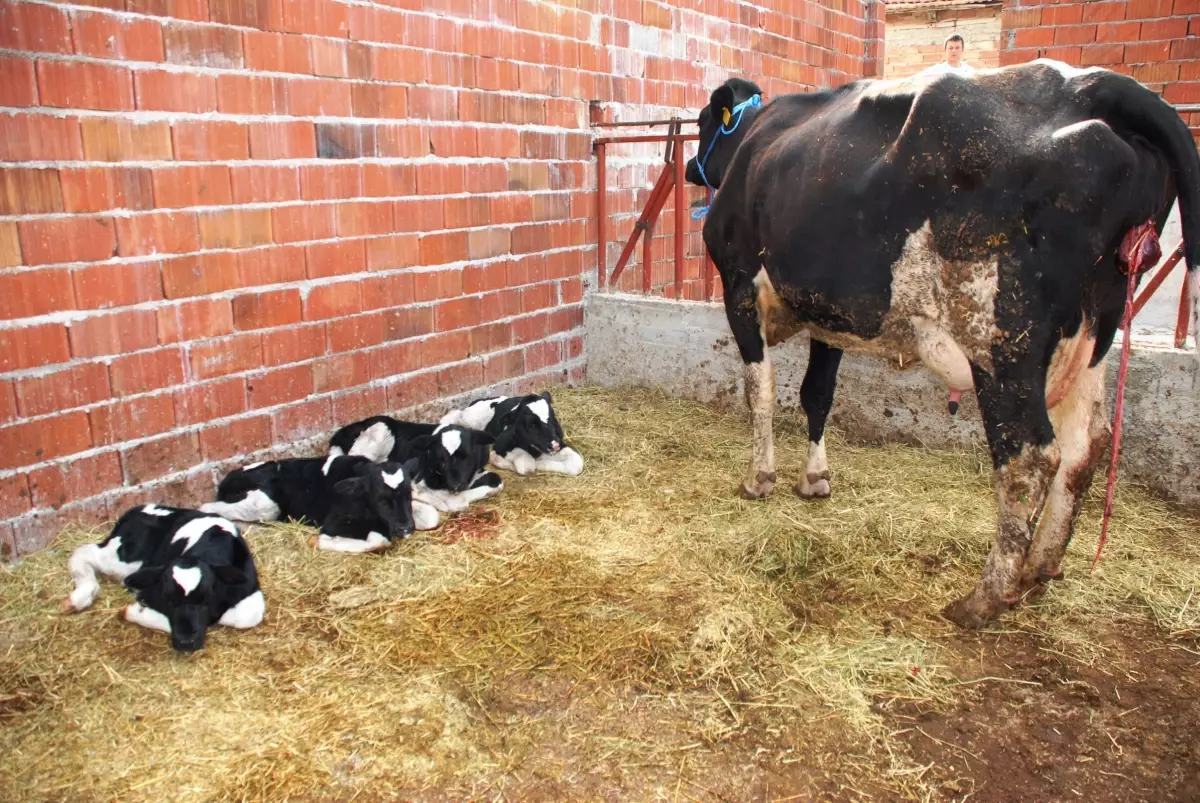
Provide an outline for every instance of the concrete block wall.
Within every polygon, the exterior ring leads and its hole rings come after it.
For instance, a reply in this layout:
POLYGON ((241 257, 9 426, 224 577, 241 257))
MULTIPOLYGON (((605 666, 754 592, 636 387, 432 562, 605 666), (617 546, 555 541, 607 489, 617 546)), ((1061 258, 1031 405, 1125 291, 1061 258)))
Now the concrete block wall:
POLYGON ((914 74, 944 60, 944 43, 946 38, 956 32, 963 36, 966 44, 964 60, 975 68, 990 68, 999 66, 1000 35, 1001 30, 1000 5, 987 7, 952 8, 935 10, 890 6, 887 11, 885 49, 885 78, 899 78, 914 74))
MULTIPOLYGON (((190 504, 212 493, 215 476, 245 455, 289 452, 360 416, 436 403, 486 387, 536 388, 585 376, 582 300, 586 281, 595 274, 594 170, 589 106, 605 119, 696 113, 712 86, 733 72, 753 76, 775 92, 848 80, 881 64, 882 31, 873 0, 658 3, 653 0, 414 0, 388 3, 332 0, 0 0, 0 555, 37 550, 67 521, 102 521, 143 500, 190 504)), ((644 185, 647 169, 634 161, 611 183, 632 200, 644 185)))

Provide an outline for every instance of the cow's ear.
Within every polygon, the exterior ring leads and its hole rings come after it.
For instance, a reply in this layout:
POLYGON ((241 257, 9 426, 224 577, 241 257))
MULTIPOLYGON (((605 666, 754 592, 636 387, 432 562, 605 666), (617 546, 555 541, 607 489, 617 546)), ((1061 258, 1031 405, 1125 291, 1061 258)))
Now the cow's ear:
POLYGON ((152 566, 140 569, 127 577, 123 581, 124 586, 130 590, 137 591, 149 590, 159 579, 164 568, 160 566, 152 566))
POLYGON ((710 109, 714 119, 719 121, 723 120, 726 113, 732 110, 733 106, 735 105, 733 89, 726 84, 717 88, 712 94, 710 100, 710 109))
POLYGON ((357 498, 365 496, 368 490, 367 481, 361 477, 354 477, 340 481, 333 486, 334 491, 340 495, 353 498, 357 498))
POLYGON ((472 437, 475 443, 479 445, 489 446, 495 442, 495 437, 483 430, 476 430, 472 433, 472 437))
POLYGON ((552 404, 552 399, 551 395, 549 391, 543 391, 539 396, 547 402, 552 404))
POLYGON ((214 566, 212 569, 217 579, 222 583, 228 586, 236 586, 244 584, 248 579, 244 572, 237 568, 232 566, 214 566))

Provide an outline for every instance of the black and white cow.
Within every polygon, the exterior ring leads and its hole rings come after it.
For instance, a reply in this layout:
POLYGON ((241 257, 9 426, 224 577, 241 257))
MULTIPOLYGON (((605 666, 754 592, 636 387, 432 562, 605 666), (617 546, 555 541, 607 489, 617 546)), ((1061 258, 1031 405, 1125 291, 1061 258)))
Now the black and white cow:
POLYGON ((565 442, 562 429, 554 413, 550 392, 540 394, 511 397, 501 396, 472 401, 465 409, 449 411, 441 420, 441 425, 459 425, 485 431, 494 437, 491 461, 496 467, 512 470, 521 475, 530 475, 539 470, 576 476, 583 472, 582 456, 565 442))
POLYGON ((486 470, 493 438, 488 433, 467 427, 409 422, 379 415, 348 425, 335 432, 330 441, 330 455, 360 455, 374 461, 388 460, 403 465, 410 475, 413 485, 413 498, 444 512, 464 511, 470 504, 498 493, 504 487, 500 476, 486 470))
POLYGON ((1178 194, 1195 315, 1200 237, 1200 160, 1189 130, 1169 104, 1130 78, 1100 69, 1080 70, 1043 59, 1026 65, 959 75, 858 81, 830 91, 781 96, 764 105, 757 85, 733 78, 715 90, 699 118, 698 156, 687 163, 688 181, 719 187, 704 224, 703 237, 722 279, 727 318, 745 365, 745 392, 753 423, 752 461, 740 491, 749 498, 767 497, 776 482, 771 425, 776 392, 768 347, 804 330, 811 335, 810 359, 800 393, 810 439, 807 467, 795 490, 807 498, 831 494, 823 436, 843 349, 901 363, 923 362, 954 391, 975 390, 993 460, 999 513, 997 536, 976 589, 943 611, 960 626, 981 627, 1052 577, 1056 579, 1080 506, 1110 438, 1103 363, 1122 317, 1128 269, 1134 249, 1156 260, 1157 236, 1178 194))
POLYGON ((201 510, 241 521, 293 521, 311 523, 321 530, 311 541, 316 548, 330 551, 367 552, 384 550, 396 541, 406 539, 415 529, 432 529, 438 525, 438 511, 412 500, 412 483, 401 465, 393 463, 376 464, 364 457, 330 456, 326 458, 299 458, 257 463, 231 471, 218 485, 217 501, 201 505, 201 510))
POLYGON ((97 573, 120 580, 135 593, 136 602, 121 609, 123 620, 169 634, 173 648, 186 654, 203 648, 207 629, 215 624, 246 630, 260 624, 265 613, 265 600, 259 586, 252 554, 232 521, 198 511, 150 504, 127 510, 104 540, 77 548, 67 562, 75 587, 60 607, 65 614, 88 609, 99 591, 97 573))

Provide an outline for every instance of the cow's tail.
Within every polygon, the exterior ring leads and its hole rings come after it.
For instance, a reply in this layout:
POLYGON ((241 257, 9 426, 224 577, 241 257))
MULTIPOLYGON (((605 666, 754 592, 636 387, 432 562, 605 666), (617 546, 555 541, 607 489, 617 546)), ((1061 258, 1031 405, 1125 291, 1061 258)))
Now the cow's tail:
POLYGON ((1200 156, 1191 132, 1175 110, 1155 93, 1130 78, 1112 73, 1105 73, 1082 93, 1092 101, 1092 114, 1116 128, 1136 133, 1161 150, 1166 157, 1173 173, 1180 209, 1186 269, 1186 280, 1189 291, 1191 310, 1191 330, 1200 351, 1200 233, 1200 156))

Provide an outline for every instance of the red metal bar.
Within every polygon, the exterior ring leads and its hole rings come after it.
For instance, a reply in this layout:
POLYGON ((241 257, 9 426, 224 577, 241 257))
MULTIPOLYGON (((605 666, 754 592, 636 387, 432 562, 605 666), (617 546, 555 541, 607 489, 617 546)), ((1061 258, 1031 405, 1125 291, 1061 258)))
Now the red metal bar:
POLYGON ((607 277, 607 252, 606 229, 607 218, 606 209, 606 145, 600 141, 597 145, 597 211, 598 251, 597 255, 598 263, 598 285, 602 291, 608 287, 607 277))
MULTIPOLYGON (((702 239, 703 261, 703 289, 705 301, 711 301, 713 296, 713 283, 715 267, 707 248, 702 239)), ((707 203, 711 206, 713 195, 712 190, 707 190, 707 203)))
POLYGON ((644 233, 642 267, 643 267, 642 288, 643 294, 648 295, 652 292, 652 266, 653 262, 652 249, 652 241, 657 215, 655 217, 647 221, 647 225, 644 233))
POLYGON ((621 254, 609 280, 609 285, 614 285, 625 268, 640 235, 648 227, 650 220, 656 220, 659 212, 664 204, 670 190, 670 185, 673 181, 673 173, 669 170, 664 169, 653 189, 645 207, 637 222, 621 254))
POLYGON ((638 126, 650 126, 669 125, 680 121, 676 117, 675 119, 659 120, 631 121, 604 122, 592 123, 592 127, 599 128, 633 127, 638 126))
MULTIPOLYGON (((633 143, 666 142, 670 139, 669 135, 637 135, 633 136, 611 137, 599 138, 595 140, 595 144, 614 144, 633 143)), ((699 141, 699 134, 688 134, 679 136, 683 141, 699 141)))
POLYGON ((674 240, 675 258, 674 272, 675 276, 675 297, 678 301, 682 296, 682 288, 684 276, 684 271, 685 197, 685 162, 683 158, 683 141, 677 126, 673 129, 676 135, 674 156, 675 224, 674 240))
MULTIPOLYGON (((1185 273, 1178 311, 1174 344, 1175 348, 1180 349, 1185 348, 1190 316, 1189 278, 1185 273)), ((1195 337, 1200 341, 1200 332, 1195 332, 1195 337)))
POLYGON ((1173 268, 1179 263, 1183 256, 1182 250, 1177 249, 1151 279, 1133 303, 1131 320, 1137 315, 1157 289, 1165 280, 1173 268))

